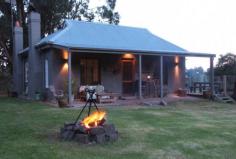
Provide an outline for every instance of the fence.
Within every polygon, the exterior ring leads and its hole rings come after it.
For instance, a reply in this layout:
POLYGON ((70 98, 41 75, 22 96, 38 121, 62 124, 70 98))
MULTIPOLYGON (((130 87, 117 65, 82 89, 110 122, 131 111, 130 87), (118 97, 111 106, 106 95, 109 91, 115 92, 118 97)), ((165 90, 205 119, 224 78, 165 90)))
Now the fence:
MULTIPOLYGON (((231 75, 231 76, 229 75, 227 76, 225 76, 226 86, 226 88, 227 94, 232 95, 233 95, 236 83, 236 76, 231 75)), ((220 91, 223 92, 224 90, 224 76, 216 76, 215 78, 215 82, 220 83, 220 91)))

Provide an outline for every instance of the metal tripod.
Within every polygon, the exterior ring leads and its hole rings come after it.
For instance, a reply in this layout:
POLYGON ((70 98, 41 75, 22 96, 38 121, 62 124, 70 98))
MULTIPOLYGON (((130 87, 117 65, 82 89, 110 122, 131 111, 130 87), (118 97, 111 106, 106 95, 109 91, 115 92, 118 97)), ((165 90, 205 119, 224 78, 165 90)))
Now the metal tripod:
POLYGON ((99 110, 96 104, 96 98, 93 98, 94 94, 95 96, 95 91, 94 89, 90 90, 92 89, 88 90, 90 89, 85 89, 85 92, 89 95, 84 106, 83 107, 75 121, 74 121, 71 133, 68 133, 66 137, 66 139, 70 139, 74 137, 75 133, 75 131, 74 131, 76 127, 76 125, 82 114, 86 107, 88 106, 88 115, 89 117, 90 113, 92 105, 94 105, 94 106, 98 112, 99 110))
POLYGON ((98 112, 99 110, 96 104, 96 99, 93 98, 93 96, 95 92, 94 88, 93 90, 86 89, 88 90, 85 90, 85 93, 86 91, 89 95, 89 98, 87 99, 85 104, 79 114, 74 123, 74 125, 76 125, 82 114, 84 110, 87 106, 88 104, 88 116, 90 115, 92 104, 96 109, 98 112))

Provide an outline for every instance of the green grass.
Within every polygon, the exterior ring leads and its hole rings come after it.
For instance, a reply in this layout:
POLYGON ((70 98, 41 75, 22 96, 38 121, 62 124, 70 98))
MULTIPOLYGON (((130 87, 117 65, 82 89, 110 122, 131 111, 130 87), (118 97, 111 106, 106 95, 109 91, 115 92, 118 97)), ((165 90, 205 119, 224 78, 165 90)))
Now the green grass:
POLYGON ((108 114, 108 121, 114 123, 119 130, 120 136, 117 142, 100 145, 80 145, 74 142, 61 142, 57 137, 57 133, 64 122, 72 121, 77 115, 79 111, 78 109, 65 109, 53 108, 39 103, 7 98, 0 98, 0 159, 33 159, 37 158, 44 159, 68 159, 119 159, 123 158, 128 159, 156 159, 160 158, 175 159, 185 159, 189 158, 198 159, 220 159, 224 158, 227 159, 236 158, 236 105, 230 105, 211 102, 179 102, 166 107, 119 107, 107 108, 108 114))

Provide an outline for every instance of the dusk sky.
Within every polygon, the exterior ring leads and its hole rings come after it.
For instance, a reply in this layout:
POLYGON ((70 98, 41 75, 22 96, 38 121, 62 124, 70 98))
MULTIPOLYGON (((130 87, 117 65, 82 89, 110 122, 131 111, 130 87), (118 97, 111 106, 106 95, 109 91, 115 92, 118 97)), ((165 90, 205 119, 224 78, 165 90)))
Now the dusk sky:
MULTIPOLYGON (((236 53, 236 1, 234 0, 117 0, 116 9, 119 13, 121 17, 120 20, 120 25, 139 27, 147 28, 153 33, 185 49, 192 52, 215 53, 219 58, 219 54, 224 54, 228 52, 236 53)), ((203 66, 206 70, 209 66, 209 59, 205 58, 188 58, 186 62, 187 69, 188 68, 203 66)), ((90 0, 93 6, 103 3, 105 0, 90 0)), ((215 62, 218 61, 216 57, 215 62)))

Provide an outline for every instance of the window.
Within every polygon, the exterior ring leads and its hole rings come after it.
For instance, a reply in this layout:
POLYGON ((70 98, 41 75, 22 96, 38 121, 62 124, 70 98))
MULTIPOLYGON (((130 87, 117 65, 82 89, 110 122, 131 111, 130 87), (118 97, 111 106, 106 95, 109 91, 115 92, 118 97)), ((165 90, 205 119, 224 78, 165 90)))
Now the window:
POLYGON ((95 85, 100 83, 99 68, 99 64, 97 59, 81 59, 80 63, 81 77, 81 84, 84 85, 95 85))
POLYGON ((46 58, 44 65, 44 73, 45 77, 44 75, 45 79, 45 88, 49 88, 49 79, 48 66, 48 61, 46 58))

